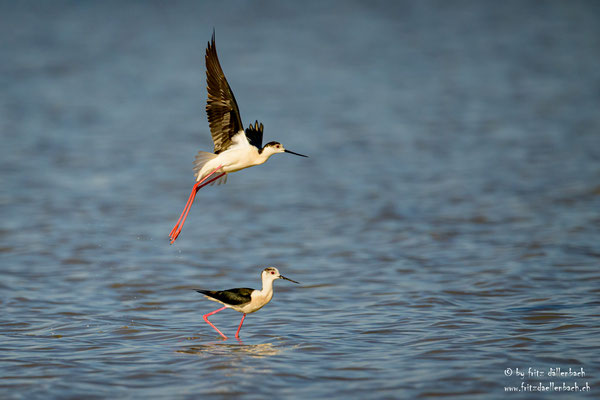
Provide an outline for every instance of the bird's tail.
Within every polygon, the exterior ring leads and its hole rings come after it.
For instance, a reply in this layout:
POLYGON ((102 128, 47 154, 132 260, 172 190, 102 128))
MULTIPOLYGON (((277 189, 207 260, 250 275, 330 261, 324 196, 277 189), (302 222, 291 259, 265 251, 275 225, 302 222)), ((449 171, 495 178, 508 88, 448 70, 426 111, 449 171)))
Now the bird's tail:
POLYGON ((217 291, 205 290, 195 289, 195 291, 202 294, 208 299, 214 301, 223 303, 222 302, 222 301, 218 299, 218 296, 219 292, 217 291))
MULTIPOLYGON (((195 157, 194 164, 194 174, 197 180, 199 180, 205 176, 200 176, 202 170, 206 163, 217 157, 219 155, 209 152, 199 151, 195 157)), ((217 184, 218 185, 226 183, 227 179, 227 173, 220 178, 214 182, 209 185, 217 184)), ((211 171, 205 171, 205 174, 207 174, 211 171)), ((221 173, 218 170, 217 173, 221 173)))

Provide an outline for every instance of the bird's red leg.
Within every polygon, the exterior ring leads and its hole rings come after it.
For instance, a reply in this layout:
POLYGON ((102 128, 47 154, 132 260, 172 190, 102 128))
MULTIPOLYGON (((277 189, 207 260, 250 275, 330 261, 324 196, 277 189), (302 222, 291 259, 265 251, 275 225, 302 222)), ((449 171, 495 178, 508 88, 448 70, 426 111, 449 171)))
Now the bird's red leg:
POLYGON ((184 223, 190 210, 195 198, 195 196, 198 190, 207 185, 208 185, 217 180, 226 174, 225 171, 219 175, 206 182, 201 184, 197 183, 194 187, 191 194, 185 209, 182 215, 183 218, 180 225, 176 228, 174 228, 175 234, 170 236, 172 239, 171 244, 176 240, 182 229, 184 223))
MULTIPOLYGON (((172 230, 169 235, 169 238, 172 239, 171 244, 175 241, 174 240, 173 238, 175 234, 179 227, 179 225, 189 207, 191 200, 192 202, 195 197, 195 193, 197 192, 197 184, 195 184, 190 195, 182 212, 176 224, 172 230)), ((177 231, 177 236, 181 230, 180 228, 178 233, 177 231)), ((176 235, 175 238, 177 237, 176 235)))
POLYGON ((206 323, 207 323, 219 333, 224 339, 228 339, 225 335, 208 320, 208 316, 210 316, 219 312, 226 308, 225 306, 221 308, 207 314, 203 315, 203 318, 206 323))
POLYGON ((224 172, 206 182, 205 181, 211 176, 217 172, 222 166, 221 165, 201 180, 194 184, 193 188, 186 204, 176 224, 169 235, 170 240, 172 245, 179 235, 181 231, 195 197, 196 194, 199 189, 215 181, 227 173, 224 172))
POLYGON ((246 316, 245 312, 243 315, 237 331, 235 337, 239 339, 239 333, 241 329, 243 323, 246 316))
POLYGON ((209 174, 199 181, 195 183, 192 190, 185 207, 177 222, 177 223, 170 233, 170 236, 173 236, 184 216, 186 211, 188 210, 195 197, 196 192, 203 186, 202 184, 222 166, 220 166, 214 170, 209 174))

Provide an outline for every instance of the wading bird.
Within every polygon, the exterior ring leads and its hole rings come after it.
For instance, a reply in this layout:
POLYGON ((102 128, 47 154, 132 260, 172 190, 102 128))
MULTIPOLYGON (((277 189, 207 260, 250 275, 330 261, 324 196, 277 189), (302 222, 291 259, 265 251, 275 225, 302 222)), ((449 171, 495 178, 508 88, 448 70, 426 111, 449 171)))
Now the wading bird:
POLYGON ((298 284, 299 282, 292 280, 281 275, 277 269, 273 267, 267 267, 261 272, 262 286, 261 290, 246 288, 237 288, 220 291, 201 290, 197 290, 197 292, 204 294, 207 299, 220 303, 225 306, 202 316, 204 321, 217 331, 223 338, 228 339, 225 335, 208 320, 208 317, 221 311, 227 308, 231 308, 236 311, 243 313, 242 318, 236 333, 234 337, 239 338, 239 334, 246 315, 257 311, 267 304, 273 298, 273 282, 277 279, 284 279, 298 284))
POLYGON ((221 184, 226 182, 228 173, 237 171, 250 167, 262 164, 275 154, 284 152, 303 157, 308 157, 288 150, 280 143, 273 140, 262 147, 263 125, 257 121, 244 130, 236 100, 219 63, 215 45, 215 36, 214 30, 211 41, 207 46, 205 58, 207 79, 207 91, 208 95, 206 109, 211 133, 214 144, 214 153, 199 151, 195 157, 194 168, 196 182, 180 217, 169 236, 172 244, 179 236, 197 192, 200 188, 213 183, 221 184))

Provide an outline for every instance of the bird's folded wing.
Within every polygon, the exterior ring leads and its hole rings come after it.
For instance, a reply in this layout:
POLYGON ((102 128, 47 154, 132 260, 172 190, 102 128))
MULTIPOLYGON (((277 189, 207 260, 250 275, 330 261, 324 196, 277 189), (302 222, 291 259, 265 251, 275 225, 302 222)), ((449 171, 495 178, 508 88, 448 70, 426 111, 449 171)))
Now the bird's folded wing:
POLYGON ((234 305, 238 305, 250 302, 253 289, 247 288, 238 288, 221 291, 217 291, 197 290, 198 292, 225 304, 234 305))

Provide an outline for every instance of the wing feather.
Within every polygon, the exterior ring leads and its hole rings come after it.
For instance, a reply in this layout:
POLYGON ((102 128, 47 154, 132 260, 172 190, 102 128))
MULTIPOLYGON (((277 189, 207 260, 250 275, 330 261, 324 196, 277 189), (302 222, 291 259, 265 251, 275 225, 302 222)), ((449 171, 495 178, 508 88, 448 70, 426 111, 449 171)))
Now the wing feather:
POLYGON ((208 95, 206 109, 207 114, 212 137, 214 144, 214 153, 217 154, 227 149, 231 144, 234 135, 243 129, 238 107, 236 100, 223 72, 218 57, 215 44, 215 34, 213 30, 211 42, 207 45, 205 60, 206 64, 207 86, 207 91, 208 95))
POLYGON ((255 121, 254 127, 251 123, 245 131, 246 136, 250 144, 258 148, 258 149, 262 149, 263 131, 263 124, 255 121))

